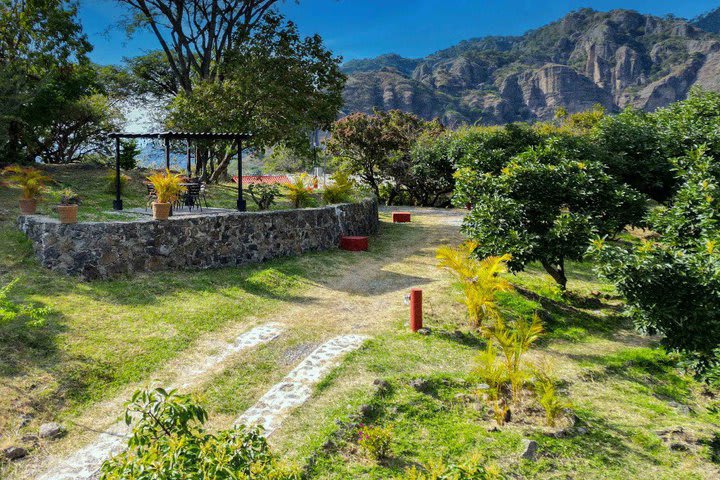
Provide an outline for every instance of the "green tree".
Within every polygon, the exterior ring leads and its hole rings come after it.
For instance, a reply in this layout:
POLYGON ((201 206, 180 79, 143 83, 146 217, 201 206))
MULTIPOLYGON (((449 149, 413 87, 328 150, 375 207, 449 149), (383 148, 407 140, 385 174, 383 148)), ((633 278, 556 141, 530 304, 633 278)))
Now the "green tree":
POLYGON ((454 175, 455 168, 448 151, 452 136, 445 134, 439 135, 434 131, 421 135, 413 144, 408 152, 397 154, 396 158, 392 161, 388 169, 389 175, 404 191, 416 205, 425 206, 447 206, 450 202, 449 196, 453 192, 455 184, 454 175))
POLYGON ((423 132, 441 129, 438 123, 425 121, 414 115, 397 110, 377 111, 372 114, 356 113, 343 118, 334 123, 331 130, 331 136, 327 143, 328 152, 335 156, 335 163, 338 168, 350 174, 359 176, 362 181, 370 187, 377 197, 381 198, 380 186, 384 183, 390 183, 390 192, 386 202, 390 205, 402 186, 394 177, 398 175, 398 162, 408 161, 403 156, 408 155, 412 145, 423 132))
MULTIPOLYGON (((300 37, 296 25, 273 13, 266 15, 248 35, 234 39, 234 48, 226 53, 222 79, 197 81, 191 93, 183 91, 172 101, 168 124, 171 128, 207 131, 242 131, 253 135, 248 145, 258 149, 281 142, 307 142, 308 132, 316 128, 329 127, 342 103, 341 94, 345 79, 339 67, 340 59, 327 50, 319 36, 300 37)), ((221 160, 211 180, 223 174, 233 156, 227 153, 221 160)))
POLYGON ((248 429, 237 427, 212 434, 206 431, 203 426, 208 417, 207 412, 189 396, 177 394, 160 389, 152 391, 138 391, 133 396, 125 417, 128 426, 136 419, 132 435, 128 443, 128 450, 117 455, 103 464, 100 476, 101 480, 116 480, 132 478, 138 480, 181 478, 205 480, 240 479, 298 479, 298 475, 280 466, 270 451, 266 440, 259 429, 248 429))
POLYGON ((94 92, 86 55, 91 48, 78 23, 76 5, 60 0, 7 0, 0 3, 0 99, 0 148, 5 158, 15 162, 32 162, 38 153, 37 144, 49 145, 49 141, 41 137, 53 123, 60 120, 74 102, 94 92))
POLYGON ((602 164, 593 160, 581 149, 577 149, 576 138, 551 138, 541 146, 532 148, 516 156, 497 174, 470 175, 461 170, 457 180, 462 190, 465 178, 471 178, 477 191, 474 197, 474 207, 463 223, 463 232, 477 243, 475 253, 479 258, 508 254, 512 256, 508 264, 511 270, 520 272, 530 261, 538 261, 562 289, 566 289, 565 261, 582 259, 593 234, 615 235, 629 224, 638 224, 645 210, 645 200, 638 192, 620 183, 606 172, 602 164))
POLYGON ((136 140, 133 139, 129 140, 121 141, 121 147, 119 159, 120 167, 125 170, 131 170, 137 168, 137 158, 141 152, 139 148, 136 140))
POLYGON ((645 194, 658 201, 665 201, 672 192, 675 182, 669 155, 664 148, 664 143, 654 115, 629 108, 616 115, 604 117, 596 127, 592 135, 605 155, 605 161, 608 166, 608 172, 645 194))
POLYGON ((647 240, 639 245, 628 246, 616 245, 601 239, 594 241, 591 251, 599 262, 599 272, 612 281, 627 301, 628 312, 641 330, 662 335, 664 345, 669 349, 681 351, 694 357, 699 372, 714 369, 714 374, 720 379, 720 251, 717 245, 720 240, 720 165, 708 153, 708 149, 703 146, 674 161, 680 186, 668 206, 657 209, 649 215, 648 225, 661 236, 654 240, 647 240))

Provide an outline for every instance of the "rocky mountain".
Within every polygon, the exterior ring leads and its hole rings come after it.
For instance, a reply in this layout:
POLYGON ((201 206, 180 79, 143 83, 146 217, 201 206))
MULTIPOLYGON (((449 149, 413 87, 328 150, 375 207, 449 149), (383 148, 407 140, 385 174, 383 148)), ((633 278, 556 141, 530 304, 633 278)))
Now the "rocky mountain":
POLYGON ((698 27, 704 30, 709 32, 720 33, 720 7, 719 7, 700 16, 694 19, 693 19, 692 23, 698 27))
POLYGON ((482 123, 489 124, 550 119, 560 106, 571 112, 581 111, 600 103, 609 111, 617 111, 627 106, 650 110, 684 98, 693 85, 720 92, 720 35, 703 29, 710 25, 700 17, 693 22, 672 17, 658 17, 627 10, 602 12, 584 9, 573 12, 556 22, 516 37, 488 37, 469 40, 420 59, 409 59, 392 54, 370 59, 348 61, 343 67, 349 76, 345 91, 345 113, 397 108, 429 118, 439 117, 447 125, 482 123))

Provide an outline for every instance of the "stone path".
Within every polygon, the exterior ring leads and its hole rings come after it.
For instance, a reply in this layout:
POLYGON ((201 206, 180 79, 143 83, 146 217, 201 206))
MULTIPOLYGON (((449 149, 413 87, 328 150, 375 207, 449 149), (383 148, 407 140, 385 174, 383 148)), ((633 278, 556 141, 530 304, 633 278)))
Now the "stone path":
MULTIPOLYGON (((77 451, 59 464, 49 469, 44 474, 37 476, 38 480, 85 480, 94 478, 103 462, 110 457, 124 450, 132 430, 123 422, 118 422, 99 434, 97 438, 87 446, 77 451)), ((183 383, 180 388, 187 388, 206 372, 223 362, 228 356, 241 351, 273 340, 281 334, 283 328, 280 324, 272 323, 257 327, 237 337, 236 341, 229 344, 214 355, 205 358, 201 364, 196 365, 181 373, 178 378, 182 379, 183 383)), ((179 387, 172 385, 168 389, 174 389, 179 387)))
POLYGON ((363 335, 343 335, 334 338, 318 347, 309 355, 280 382, 274 386, 252 407, 245 412, 236 420, 235 424, 254 425, 259 425, 263 427, 266 436, 271 435, 280 425, 293 409, 305 403, 310 397, 312 393, 312 387, 320 381, 332 368, 338 364, 341 356, 360 347, 368 337, 363 335))

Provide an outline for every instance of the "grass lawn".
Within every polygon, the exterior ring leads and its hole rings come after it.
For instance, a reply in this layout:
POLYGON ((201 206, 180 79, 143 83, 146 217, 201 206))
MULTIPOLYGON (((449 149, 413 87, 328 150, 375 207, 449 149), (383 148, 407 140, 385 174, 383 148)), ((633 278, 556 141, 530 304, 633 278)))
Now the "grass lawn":
MULTIPOLYGON (((285 324, 286 330, 277 340, 241 354, 190 388, 208 409, 212 428, 225 428, 319 344, 340 333, 364 333, 372 338, 321 382, 310 401, 295 411, 270 439, 276 453, 303 468, 309 479, 394 478, 412 466, 469 461, 493 464, 514 478, 718 478, 719 441, 714 436, 720 429, 720 399, 676 367, 676 360, 657 346, 656 339, 637 335, 620 312, 621 303, 610 286, 597 280, 588 264, 571 264, 568 269, 570 297, 559 296, 548 276, 536 267, 509 279, 519 288, 500 297, 506 316, 540 314, 547 333, 528 358, 553 370, 576 415, 576 428, 562 437, 545 425, 516 419, 497 430, 482 401, 466 401, 478 392, 470 373, 484 341, 465 325, 462 306, 455 301, 449 275, 437 269, 433 251, 438 245, 462 240, 449 214, 429 212, 414 216, 412 224, 392 225, 383 213, 382 234, 372 240, 371 251, 363 254, 334 251, 275 261, 256 266, 193 272, 170 272, 110 281, 82 282, 50 272, 37 265, 28 242, 15 230, 16 191, 0 190, 0 283, 20 278, 12 297, 50 307, 53 312, 47 323, 39 329, 0 325, 0 447, 15 444, 50 418, 69 426, 68 436, 59 441, 43 443, 27 461, 0 466, 0 476, 29 477, 33 463, 42 463, 45 455, 69 453, 94 437, 94 430, 115 421, 123 403, 135 388, 173 380, 178 365, 211 351, 218 340, 227 340, 257 324, 273 321, 285 324), (370 460, 358 447, 354 422, 393 428, 392 454, 381 462, 370 460), (433 331, 427 337, 409 333, 403 296, 412 286, 424 289, 425 324, 433 331), (536 461, 519 459, 524 438, 538 441, 539 451, 536 461)), ((99 172, 58 166, 50 174, 85 195, 84 218, 105 219, 113 196, 101 192, 103 181, 99 172)), ((232 206, 235 197, 218 189, 212 206, 232 206)), ((143 189, 133 181, 127 200, 143 206, 143 189)))

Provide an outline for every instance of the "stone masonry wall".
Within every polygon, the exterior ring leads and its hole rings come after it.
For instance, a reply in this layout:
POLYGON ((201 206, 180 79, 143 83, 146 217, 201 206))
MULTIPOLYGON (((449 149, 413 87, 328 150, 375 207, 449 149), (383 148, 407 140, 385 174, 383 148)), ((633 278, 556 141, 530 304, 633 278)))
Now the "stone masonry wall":
POLYGON ((334 205, 320 208, 263 212, 230 212, 210 216, 180 217, 161 222, 150 219, 124 222, 84 222, 65 226, 52 218, 36 216, 19 216, 18 226, 31 239, 37 256, 43 265, 53 270, 87 279, 110 278, 137 272, 151 272, 163 270, 198 269, 240 265, 263 261, 276 257, 293 255, 337 247, 342 235, 367 235, 377 233, 379 226, 377 201, 365 200, 359 203, 334 205))

